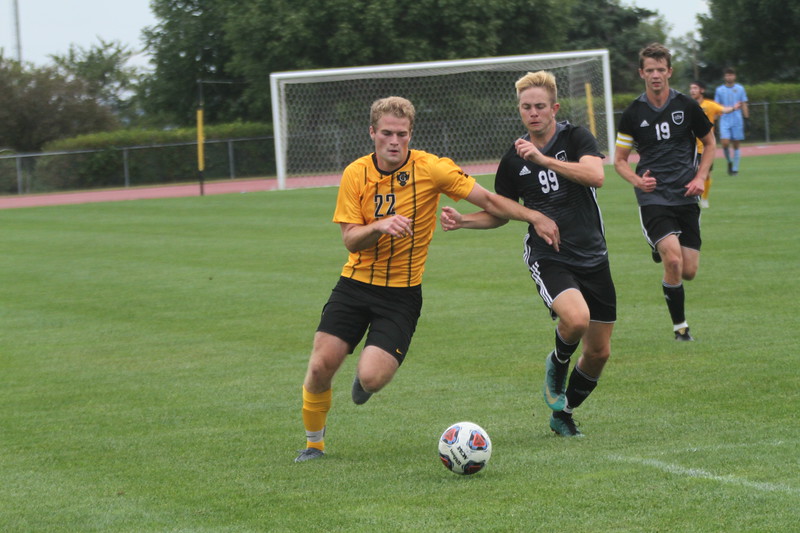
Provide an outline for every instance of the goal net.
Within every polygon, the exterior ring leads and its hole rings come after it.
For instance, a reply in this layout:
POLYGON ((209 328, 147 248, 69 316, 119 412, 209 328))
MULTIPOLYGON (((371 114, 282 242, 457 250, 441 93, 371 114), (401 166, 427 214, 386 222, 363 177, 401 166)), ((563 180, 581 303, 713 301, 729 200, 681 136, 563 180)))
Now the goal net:
POLYGON ((347 164, 375 149, 368 134, 370 105, 376 99, 393 95, 406 97, 416 106, 417 118, 410 146, 451 158, 473 175, 478 168, 490 173, 515 138, 525 133, 516 108, 515 81, 528 71, 549 70, 556 76, 561 107, 557 118, 587 127, 594 133, 604 153, 613 156, 614 131, 608 50, 598 50, 349 68, 272 73, 270 77, 278 187, 283 190, 294 177, 312 178, 310 184, 335 184, 347 164))

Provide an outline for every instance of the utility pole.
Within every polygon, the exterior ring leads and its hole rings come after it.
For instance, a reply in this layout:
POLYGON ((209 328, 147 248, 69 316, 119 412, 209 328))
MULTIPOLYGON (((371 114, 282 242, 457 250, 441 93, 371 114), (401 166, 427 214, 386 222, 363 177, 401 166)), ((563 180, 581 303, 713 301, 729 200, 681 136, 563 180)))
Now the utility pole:
POLYGON ((204 127, 204 113, 203 80, 199 79, 197 81, 198 94, 197 117, 197 147, 198 169, 198 178, 200 189, 200 195, 204 197, 204 173, 205 167, 204 144, 205 140, 204 127))
POLYGON ((209 80, 197 79, 197 85, 198 97, 196 114, 197 134, 197 158, 198 178, 200 189, 200 195, 204 197, 205 169, 205 159, 204 146, 205 142, 204 119, 204 103, 203 84, 221 84, 230 85, 238 82, 223 80, 209 80))
POLYGON ((20 63, 22 62, 22 53, 20 32, 18 0, 13 0, 13 6, 15 26, 16 50, 17 61, 20 63))

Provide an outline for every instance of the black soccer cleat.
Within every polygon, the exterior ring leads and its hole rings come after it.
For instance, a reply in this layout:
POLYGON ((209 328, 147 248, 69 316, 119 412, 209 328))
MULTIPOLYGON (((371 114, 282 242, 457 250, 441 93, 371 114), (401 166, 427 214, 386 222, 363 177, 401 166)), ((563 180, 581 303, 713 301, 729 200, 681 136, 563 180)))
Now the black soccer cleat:
POLYGON ((689 327, 686 327, 675 330, 675 341, 686 342, 693 341, 695 340, 690 333, 689 327))
POLYGON ((353 402, 357 405, 361 405, 365 403, 369 400, 372 395, 373 394, 364 390, 357 375, 356 375, 352 386, 351 395, 353 402))
POLYGON ((653 249, 655 250, 652 250, 652 258, 655 263, 661 263, 662 261, 662 259, 658 250, 653 249))

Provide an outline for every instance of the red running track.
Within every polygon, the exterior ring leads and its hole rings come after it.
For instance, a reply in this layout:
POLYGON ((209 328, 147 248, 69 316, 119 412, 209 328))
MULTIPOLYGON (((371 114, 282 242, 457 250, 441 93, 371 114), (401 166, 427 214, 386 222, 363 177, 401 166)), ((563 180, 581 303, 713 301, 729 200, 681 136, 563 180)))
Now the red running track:
MULTIPOLYGON (((128 188, 118 189, 7 196, 0 196, 0 209, 103 202, 109 202, 146 199, 197 196, 201 193, 199 184, 128 188)), ((212 182, 204 184, 204 194, 209 195, 253 192, 273 190, 277 188, 277 179, 253 179, 212 182)), ((800 152, 800 143, 787 144, 750 145, 742 147, 742 157, 795 153, 800 152)), ((298 188, 336 186, 339 181, 340 175, 300 178, 289 178, 289 188, 298 188)), ((463 169, 468 173, 474 175, 494 173, 497 167, 496 163, 466 166, 463 169)), ((717 158, 723 158, 721 147, 717 149, 717 158)), ((638 157, 634 153, 631 158, 631 162, 635 162, 638 157)))

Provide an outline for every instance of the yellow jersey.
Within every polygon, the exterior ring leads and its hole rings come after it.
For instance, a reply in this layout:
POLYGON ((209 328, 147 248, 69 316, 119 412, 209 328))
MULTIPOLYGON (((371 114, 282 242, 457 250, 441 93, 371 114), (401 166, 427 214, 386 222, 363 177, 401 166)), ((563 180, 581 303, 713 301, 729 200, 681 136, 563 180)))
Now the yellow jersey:
POLYGON ((340 183, 333 222, 366 225, 380 218, 399 214, 411 219, 413 235, 401 238, 383 234, 374 247, 350 253, 341 275, 368 284, 390 287, 409 287, 421 284, 424 268, 437 220, 437 213, 440 194, 445 194, 456 201, 468 197, 476 182, 449 158, 444 158, 419 150, 409 150, 409 157, 401 167, 388 174, 378 169, 373 154, 357 159, 345 169, 340 183))
MULTIPOLYGON (((707 99, 703 99, 703 101, 699 104, 712 124, 715 124, 719 117, 724 114, 724 107, 715 101, 707 99)), ((702 154, 703 150, 703 144, 699 138, 697 140, 697 150, 698 154, 702 154)))

